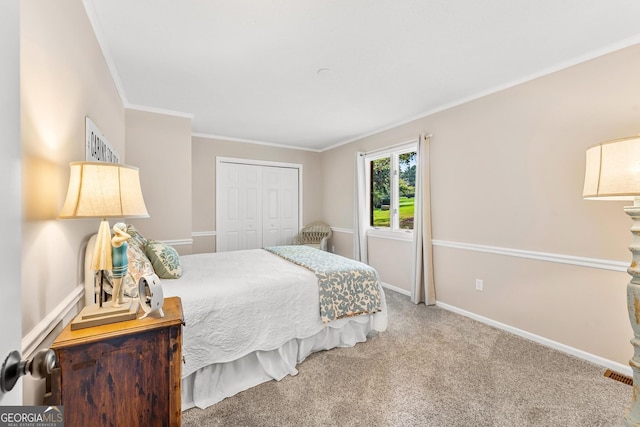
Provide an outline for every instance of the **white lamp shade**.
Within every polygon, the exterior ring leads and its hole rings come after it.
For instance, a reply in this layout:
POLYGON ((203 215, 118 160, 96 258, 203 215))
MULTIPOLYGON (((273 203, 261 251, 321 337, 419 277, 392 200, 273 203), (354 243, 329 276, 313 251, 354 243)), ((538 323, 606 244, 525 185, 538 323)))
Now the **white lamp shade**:
POLYGON ((587 199, 601 198, 611 200, 634 200, 635 196, 640 196, 640 137, 631 137, 606 142, 588 149, 586 153, 586 164, 583 197, 587 199))
POLYGON ((143 197, 140 184, 138 168, 126 165, 119 164, 92 162, 73 162, 69 164, 71 169, 67 195, 62 209, 58 217, 63 219, 78 218, 124 218, 144 218, 149 217, 143 197))

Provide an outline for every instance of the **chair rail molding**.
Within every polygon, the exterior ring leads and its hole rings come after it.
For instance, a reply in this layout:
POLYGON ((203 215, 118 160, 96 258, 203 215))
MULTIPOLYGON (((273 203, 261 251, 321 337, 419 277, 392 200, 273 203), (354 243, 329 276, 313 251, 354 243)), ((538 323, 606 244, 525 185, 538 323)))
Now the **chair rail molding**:
POLYGON ((342 233, 353 234, 353 230, 351 229, 342 228, 336 227, 331 227, 332 231, 342 233))
POLYGON ((23 358, 29 358, 45 340, 50 333, 54 330, 59 323, 64 321, 68 315, 74 316, 78 313, 72 312, 84 295, 84 283, 73 289, 71 293, 62 301, 25 336, 22 340, 22 354, 23 358))
POLYGON ((196 231, 192 232, 192 237, 207 237, 216 236, 216 231, 196 231))
POLYGON ((550 253, 507 248, 491 246, 434 239, 432 243, 433 246, 459 249, 478 252, 482 252, 500 255, 516 257, 551 262, 608 270, 622 272, 626 272, 630 262, 610 260, 592 258, 550 253))
POLYGON ((162 244, 163 243, 173 246, 190 245, 194 244, 193 243, 193 238, 188 238, 188 239, 168 240, 162 240, 162 244))

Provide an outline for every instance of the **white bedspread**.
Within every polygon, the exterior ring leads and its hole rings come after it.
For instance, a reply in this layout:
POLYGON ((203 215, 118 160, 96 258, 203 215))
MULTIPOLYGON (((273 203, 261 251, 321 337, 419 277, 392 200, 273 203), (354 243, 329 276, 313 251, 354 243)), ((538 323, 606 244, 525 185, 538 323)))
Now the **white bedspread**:
MULTIPOLYGON (((183 378, 210 364, 233 361, 256 350, 274 350, 293 338, 307 338, 319 332, 325 327, 340 327, 347 319, 343 319, 323 325, 319 313, 319 294, 316 276, 312 272, 261 249, 180 256, 184 275, 179 279, 162 281, 164 297, 179 296, 182 300, 186 325, 183 330, 183 354, 186 362, 182 370, 183 378)), ((374 314, 374 330, 384 331, 387 325, 386 304, 382 312, 374 314)), ((361 322, 370 321, 366 316, 362 316, 361 322)))

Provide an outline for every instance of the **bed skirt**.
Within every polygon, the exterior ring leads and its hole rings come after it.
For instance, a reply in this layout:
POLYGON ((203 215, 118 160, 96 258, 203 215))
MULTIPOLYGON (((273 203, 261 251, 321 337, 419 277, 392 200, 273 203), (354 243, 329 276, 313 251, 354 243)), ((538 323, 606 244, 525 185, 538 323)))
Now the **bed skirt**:
POLYGON ((357 343, 366 341, 369 333, 377 329, 374 325, 374 315, 352 317, 338 327, 328 326, 309 338, 301 339, 292 339, 279 348, 269 351, 256 351, 234 361, 223 363, 213 364, 200 369, 182 380, 182 411, 194 407, 204 409, 226 398, 265 382, 272 380, 280 380, 288 375, 295 376, 298 372, 295 366, 304 360, 310 353, 340 347, 353 347, 357 343))

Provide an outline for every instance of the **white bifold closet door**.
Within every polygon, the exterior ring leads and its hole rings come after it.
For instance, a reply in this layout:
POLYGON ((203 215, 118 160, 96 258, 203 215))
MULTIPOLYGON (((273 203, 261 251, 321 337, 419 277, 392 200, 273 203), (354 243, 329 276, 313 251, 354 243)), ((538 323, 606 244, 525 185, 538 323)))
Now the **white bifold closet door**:
POLYGON ((299 226, 299 170, 295 168, 219 162, 217 174, 217 204, 216 208, 217 218, 217 252, 251 249, 291 244, 299 226))

